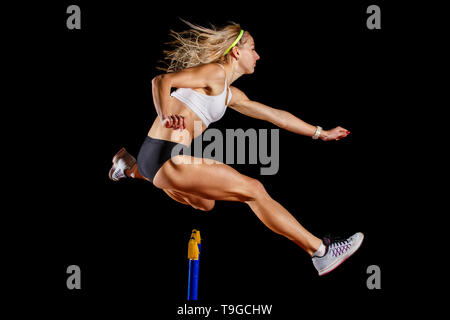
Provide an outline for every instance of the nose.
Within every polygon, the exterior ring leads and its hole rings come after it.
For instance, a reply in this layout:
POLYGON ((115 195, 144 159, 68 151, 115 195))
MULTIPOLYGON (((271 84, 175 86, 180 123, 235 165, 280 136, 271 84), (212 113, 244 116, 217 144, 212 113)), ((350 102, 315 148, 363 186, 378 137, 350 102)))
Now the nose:
POLYGON ((259 54, 255 52, 256 54, 256 60, 259 60, 260 58, 259 54))

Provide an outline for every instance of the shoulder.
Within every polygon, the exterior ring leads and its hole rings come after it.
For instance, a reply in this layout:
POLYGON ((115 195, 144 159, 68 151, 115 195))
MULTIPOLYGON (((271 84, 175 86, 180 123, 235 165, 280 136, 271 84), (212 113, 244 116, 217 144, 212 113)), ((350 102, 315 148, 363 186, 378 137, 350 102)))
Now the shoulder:
POLYGON ((211 80, 224 80, 226 76, 226 74, 222 67, 219 64, 215 63, 208 63, 210 64, 206 64, 198 66, 185 69, 184 71, 196 73, 205 77, 211 80))
POLYGON ((215 63, 211 63, 203 65, 196 67, 202 75, 205 81, 205 87, 209 88, 210 93, 214 95, 218 93, 218 92, 222 92, 224 87, 224 83, 226 79, 226 75, 225 71, 219 64, 215 63))
POLYGON ((213 80, 222 81, 224 81, 226 77, 226 75, 225 71, 222 66, 217 63, 211 63, 201 66, 205 68, 210 75, 213 80))
POLYGON ((168 79, 168 83, 173 87, 180 88, 200 88, 217 86, 217 83, 224 81, 226 76, 224 71, 219 65, 212 63, 198 66, 187 68, 177 72, 165 74, 162 76, 166 79, 168 79))
POLYGON ((231 93, 232 95, 229 105, 232 106, 236 106, 240 104, 245 101, 248 101, 249 99, 245 93, 241 90, 233 86, 230 86, 231 93))

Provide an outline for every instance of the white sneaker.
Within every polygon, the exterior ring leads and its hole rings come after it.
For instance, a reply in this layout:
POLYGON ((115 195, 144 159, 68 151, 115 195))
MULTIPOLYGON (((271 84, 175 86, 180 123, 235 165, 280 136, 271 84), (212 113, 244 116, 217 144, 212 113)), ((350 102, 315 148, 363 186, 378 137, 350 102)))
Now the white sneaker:
POLYGON ((125 171, 127 169, 131 169, 136 162, 136 159, 131 155, 127 152, 125 148, 121 148, 116 154, 113 158, 112 161, 113 165, 109 172, 109 178, 114 181, 118 181, 123 178, 127 178, 125 171))
POLYGON ((325 255, 321 257, 315 256, 312 257, 312 261, 320 276, 327 274, 335 269, 353 254, 358 250, 361 245, 364 238, 363 233, 358 232, 349 238, 345 240, 331 240, 328 238, 323 238, 323 244, 327 247, 325 255))

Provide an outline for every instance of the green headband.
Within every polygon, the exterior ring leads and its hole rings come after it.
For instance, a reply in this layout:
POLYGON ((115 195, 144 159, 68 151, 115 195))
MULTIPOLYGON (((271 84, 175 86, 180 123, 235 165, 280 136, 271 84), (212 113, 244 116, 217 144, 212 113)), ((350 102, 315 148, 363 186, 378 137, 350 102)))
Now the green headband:
POLYGON ((244 30, 241 30, 238 36, 231 46, 225 51, 224 56, 228 54, 231 49, 237 44, 242 37, 244 32, 244 30))

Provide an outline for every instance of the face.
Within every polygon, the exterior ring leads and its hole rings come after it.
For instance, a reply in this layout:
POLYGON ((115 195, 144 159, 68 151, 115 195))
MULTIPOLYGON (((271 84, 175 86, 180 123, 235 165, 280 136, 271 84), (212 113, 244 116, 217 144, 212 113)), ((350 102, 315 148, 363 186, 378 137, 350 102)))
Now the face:
POLYGON ((253 73, 256 65, 256 61, 261 59, 255 50, 255 43, 253 38, 250 34, 246 34, 246 39, 245 44, 238 48, 238 53, 239 51, 238 57, 239 57, 238 61, 239 65, 242 70, 244 74, 249 74, 253 73))

